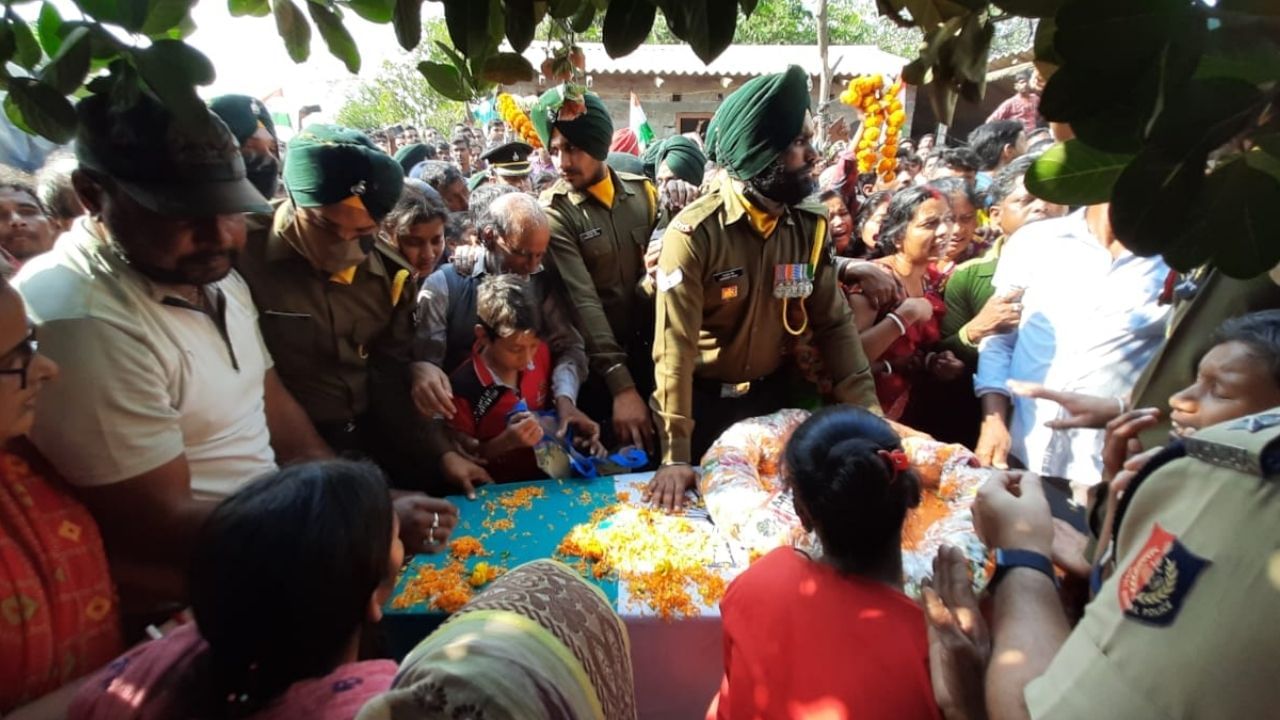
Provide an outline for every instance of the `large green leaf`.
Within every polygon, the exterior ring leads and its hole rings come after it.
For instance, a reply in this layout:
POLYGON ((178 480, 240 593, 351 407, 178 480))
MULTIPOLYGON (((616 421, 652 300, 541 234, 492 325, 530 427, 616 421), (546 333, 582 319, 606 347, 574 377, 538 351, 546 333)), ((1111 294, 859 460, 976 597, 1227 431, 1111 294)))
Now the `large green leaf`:
POLYGON ((1280 81, 1280 42, 1266 32, 1266 28, 1233 28, 1221 28, 1210 32, 1206 49, 1195 72, 1196 78, 1231 77, 1258 84, 1280 81))
POLYGON ((146 21, 149 10, 150 0, 115 0, 118 11, 118 24, 131 32, 140 32, 146 21))
POLYGON ((285 42, 286 48, 291 59, 296 63, 302 63, 308 59, 310 51, 311 29, 301 11, 292 0, 272 0, 272 5, 278 32, 285 42))
POLYGON ((1250 167, 1269 174, 1280 182, 1280 133, 1253 138, 1253 147, 1245 153, 1245 161, 1250 167))
POLYGON ((421 8, 424 0, 396 0, 393 23, 398 42, 404 50, 413 50, 421 42, 422 26, 421 8))
POLYGON ((73 107, 64 95, 55 89, 30 78, 12 78, 9 82, 8 95, 4 102, 6 114, 21 127, 60 144, 67 143, 74 137, 76 126, 76 115, 73 107))
POLYGON ((16 48, 13 30, 6 20, 0 17, 0 62, 8 62, 14 55, 16 48))
POLYGON ((1241 80, 1228 78, 1193 80, 1157 117, 1152 127, 1149 138, 1150 142, 1168 151, 1182 150, 1207 153, 1230 139, 1253 123, 1264 107, 1266 100, 1263 94, 1255 85, 1241 80))
POLYGON ((73 30, 62 43, 57 55, 45 66, 41 69, 40 80, 59 92, 69 95, 81 86, 89 70, 91 55, 91 40, 89 28, 80 27, 73 30))
POLYGON ((458 69, 448 64, 425 61, 418 64, 418 70, 426 79, 428 83, 434 90, 447 98, 461 102, 468 102, 471 98, 464 85, 458 69))
POLYGON ((359 72, 361 65, 361 58, 354 40, 344 25, 339 11, 313 2, 307 2, 306 6, 309 14, 331 54, 343 62, 349 72, 354 74, 359 72))
POLYGON ((1105 153, 1074 139, 1053 146, 1032 165, 1025 177, 1026 188, 1033 194, 1050 202, 1065 205, 1092 205, 1111 200, 1112 189, 1120 174, 1133 158, 1133 155, 1105 153))
POLYGON ((676 34, 687 42, 702 61, 709 64, 731 44, 736 30, 737 14, 736 0, 688 0, 680 4, 683 15, 683 22, 679 25, 684 34, 676 34))
POLYGON ((212 83, 216 77, 213 65, 201 52, 179 40, 163 39, 154 41, 149 47, 132 51, 133 62, 142 80, 161 101, 184 122, 203 122, 206 115, 205 106, 195 92, 195 87, 212 83))
POLYGON ((228 0, 229 10, 231 15, 236 17, 243 16, 264 17, 271 14, 271 7, 268 0, 228 0))
POLYGON ((378 24, 384 24, 392 21, 395 11, 396 0, 345 0, 345 4, 349 6, 356 14, 365 19, 378 24))
POLYGON ((652 28, 656 15, 657 7, 647 0, 612 0, 605 16, 602 30, 605 49, 610 57, 619 58, 632 52, 642 44, 652 28))
POLYGON ((1096 71, 1095 78, 1108 78, 1103 82, 1113 82, 1115 75, 1125 76, 1145 68, 1161 50, 1177 25, 1201 17, 1186 0, 1131 0, 1123 2, 1112 0, 1074 0, 1065 4, 1056 17, 1055 46, 1068 66, 1096 71))
POLYGON ((522 53, 531 45, 535 37, 537 22, 535 18, 535 9, 533 0, 509 0, 506 4, 505 27, 505 34, 513 49, 517 52, 522 53))
POLYGON ((518 53, 504 52, 492 56, 486 59, 481 76, 484 80, 499 84, 511 84, 533 80, 536 76, 536 71, 529 61, 518 53))
POLYGON ((1164 246, 1183 229, 1192 205, 1204 181, 1207 158, 1206 152, 1170 155, 1155 147, 1148 147, 1138 154, 1122 171, 1113 188, 1110 212, 1113 230, 1121 241, 1136 254, 1147 256, 1159 254, 1164 246))
POLYGON ((164 35, 173 28, 177 27, 188 15, 194 5, 194 0, 151 0, 148 11, 141 29, 141 33, 149 37, 164 35))
POLYGON ((583 2, 588 0, 549 0, 548 11, 552 18, 559 19, 566 19, 572 17, 577 11, 583 2))
POLYGON ((25 21, 15 15, 11 14, 9 18, 15 45, 15 53, 13 60, 22 67, 28 70, 34 70, 39 63, 43 56, 40 45, 30 27, 25 21))
POLYGON ((490 45, 490 3, 485 0, 445 0, 445 15, 446 23, 453 46, 463 55, 470 58, 485 54, 490 45))
POLYGON ((1254 277, 1274 267, 1280 260, 1280 211, 1280 181, 1263 171, 1250 167, 1243 158, 1238 158, 1217 169, 1207 177, 1193 212, 1196 221, 1178 241, 1177 245, 1190 245, 1211 250, 1213 264, 1229 276, 1243 279, 1254 277))
POLYGON ((583 33, 590 29, 596 16, 597 10, 594 4, 588 2, 583 4, 570 20, 570 28, 575 33, 583 33))
POLYGON ((62 38, 61 30, 63 23, 61 16, 56 7, 51 3, 46 1, 42 4, 36 25, 36 33, 40 44, 45 54, 50 57, 54 57, 58 52, 61 46, 62 38))
POLYGON ((740 0, 739 5, 742 14, 748 18, 754 13, 758 5, 758 0, 740 0))
POLYGON ((121 10, 116 0, 77 0, 76 5, 83 13, 99 21, 119 24, 121 20, 121 10))
POLYGON ((1009 14, 1031 18, 1050 18, 1054 16, 1063 4, 1064 0, 991 0, 994 5, 1009 14))
POLYGON ((1056 20, 1051 17, 1038 20, 1033 39, 1033 50, 1035 60, 1052 64, 1058 66, 1062 64, 1062 59, 1054 47, 1054 39, 1056 32, 1056 20))

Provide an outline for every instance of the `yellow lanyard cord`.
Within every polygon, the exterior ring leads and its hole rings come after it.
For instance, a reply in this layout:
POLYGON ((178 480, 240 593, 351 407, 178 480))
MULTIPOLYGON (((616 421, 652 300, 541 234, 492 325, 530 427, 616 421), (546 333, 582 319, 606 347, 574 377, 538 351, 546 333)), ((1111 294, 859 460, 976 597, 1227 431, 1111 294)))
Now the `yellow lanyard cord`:
MULTIPOLYGON (((815 236, 812 243, 809 267, 816 277, 816 270, 825 237, 827 222, 824 218, 819 218, 816 227, 815 236)), ((782 309, 782 321, 785 330, 793 336, 800 336, 808 329, 809 321, 806 308, 801 298, 801 309, 803 320, 800 329, 794 329, 790 326, 788 312, 789 301, 793 298, 784 298, 782 309)))

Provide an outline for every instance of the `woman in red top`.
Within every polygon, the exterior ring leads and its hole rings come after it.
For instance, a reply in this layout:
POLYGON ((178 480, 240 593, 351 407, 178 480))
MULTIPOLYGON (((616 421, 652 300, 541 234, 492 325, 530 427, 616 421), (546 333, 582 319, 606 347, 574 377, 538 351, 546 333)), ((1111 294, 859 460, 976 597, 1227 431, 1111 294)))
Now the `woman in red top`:
POLYGON ((722 602, 725 677, 713 713, 720 720, 832 718, 903 720, 940 718, 930 679, 928 642, 923 611, 902 592, 901 529, 908 510, 921 502, 919 481, 909 468, 898 437, 882 419, 856 407, 836 406, 817 412, 796 429, 784 452, 784 474, 794 494, 795 509, 805 528, 818 534, 825 556, 813 559, 790 547, 779 548, 760 559, 730 585, 722 602))
POLYGON ((31 717, 59 714, 74 687, 46 696, 111 660, 122 648, 119 610, 99 529, 86 508, 74 499, 55 471, 24 438, 33 421, 36 398, 44 384, 57 378, 57 365, 37 353, 34 330, 27 323, 22 298, 0 278, 0 435, 4 444, 0 452, 0 716, 34 700, 39 704, 26 707, 31 717))
POLYGON ((894 307, 878 307, 862 294, 854 292, 848 296, 864 349, 875 373, 878 399, 887 417, 900 420, 907 409, 912 382, 923 375, 950 381, 964 371, 964 364, 949 351, 931 352, 941 339, 939 321, 946 308, 940 293, 940 278, 930 267, 941 251, 953 219, 947 198, 929 187, 914 187, 898 191, 889 203, 878 240, 885 257, 877 261, 891 272, 898 282, 901 301, 894 307))

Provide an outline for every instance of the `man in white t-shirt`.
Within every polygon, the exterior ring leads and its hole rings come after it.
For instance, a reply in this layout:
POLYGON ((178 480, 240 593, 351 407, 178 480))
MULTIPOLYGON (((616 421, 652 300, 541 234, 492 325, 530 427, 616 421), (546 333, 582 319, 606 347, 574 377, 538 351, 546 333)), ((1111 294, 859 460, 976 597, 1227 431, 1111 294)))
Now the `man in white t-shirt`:
POLYGON ((239 148, 223 123, 210 114, 205 123, 178 123, 166 109, 146 97, 124 112, 109 111, 109 98, 97 95, 79 103, 78 169, 72 183, 88 212, 49 252, 28 264, 14 281, 40 331, 41 351, 62 366, 61 378, 43 396, 31 436, 38 448, 74 486, 100 524, 126 606, 181 598, 182 575, 194 535, 215 503, 252 478, 273 471, 279 462, 330 456, 330 452, 275 373, 258 328, 257 313, 245 282, 232 270, 234 256, 246 239, 245 213, 270 209, 246 178, 239 148))

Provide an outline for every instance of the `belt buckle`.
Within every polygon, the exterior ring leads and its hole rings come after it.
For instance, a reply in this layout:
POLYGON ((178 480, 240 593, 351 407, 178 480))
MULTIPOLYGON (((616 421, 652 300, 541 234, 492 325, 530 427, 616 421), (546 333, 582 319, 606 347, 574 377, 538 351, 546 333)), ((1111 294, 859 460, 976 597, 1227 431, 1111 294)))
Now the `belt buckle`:
POLYGON ((740 398, 748 394, 751 388, 751 381, 733 384, 727 383, 721 385, 721 398, 735 399, 740 398))

